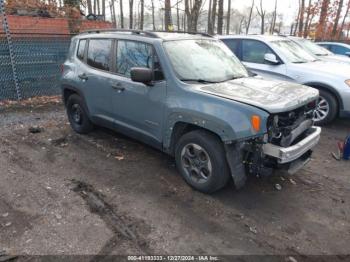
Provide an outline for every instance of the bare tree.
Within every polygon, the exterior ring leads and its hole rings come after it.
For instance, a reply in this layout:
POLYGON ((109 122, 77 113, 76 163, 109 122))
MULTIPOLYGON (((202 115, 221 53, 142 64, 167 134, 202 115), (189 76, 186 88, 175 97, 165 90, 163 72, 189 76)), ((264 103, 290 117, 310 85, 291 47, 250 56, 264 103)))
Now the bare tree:
POLYGON ((88 14, 91 14, 92 12, 92 4, 91 0, 87 0, 88 12, 88 14))
POLYGON ((230 24, 231 8, 231 0, 228 0, 228 4, 227 17, 226 34, 228 35, 230 32, 230 24))
POLYGON ((133 8, 134 0, 129 0, 129 29, 132 29, 133 27, 133 8))
POLYGON ((140 10, 141 8, 140 13, 140 30, 143 30, 144 24, 144 0, 140 0, 140 10))
POLYGON ((265 32, 265 22, 266 10, 263 9, 263 0, 260 0, 260 5, 258 9, 258 7, 256 8, 257 12, 261 19, 261 34, 264 34, 265 32))
POLYGON ((179 8, 179 1, 177 1, 176 4, 176 10, 177 24, 177 30, 180 31, 180 23, 179 8))
POLYGON ((124 28, 124 21, 123 6, 123 0, 119 0, 120 4, 120 24, 121 28, 124 28))
POLYGON ((250 10, 248 19, 246 29, 246 34, 248 34, 251 22, 253 9, 255 4, 254 1, 255 0, 252 0, 252 4, 250 10))
POLYGON ((275 30, 276 23, 277 13, 277 0, 275 0, 275 5, 273 13, 272 20, 270 28, 270 34, 273 34, 275 30))
POLYGON ((164 5, 165 3, 164 8, 165 29, 166 31, 170 31, 172 30, 172 26, 171 9, 171 4, 170 0, 165 0, 164 5))
POLYGON ((208 14, 207 19, 207 30, 209 34, 212 30, 211 17, 212 1, 213 0, 209 0, 208 14))
POLYGON ((342 10, 343 5, 344 1, 345 0, 339 0, 338 5, 337 13, 335 18, 333 27, 331 37, 334 38, 335 38, 337 34, 339 21, 342 10))
MULTIPOLYGON (((349 13, 350 7, 350 0, 349 0, 347 6, 345 14, 343 18, 343 20, 339 30, 340 33, 338 35, 338 40, 340 40, 342 35, 342 33, 345 23, 345 21, 349 13)), ((348 28, 348 35, 349 33, 349 26, 348 28)))
POLYGON ((223 18, 224 0, 218 0, 218 15, 217 32, 218 34, 222 35, 223 31, 223 18))
POLYGON ((210 34, 214 34, 215 28, 216 15, 217 5, 217 0, 212 0, 211 14, 210 23, 208 29, 208 33, 210 34))
POLYGON ((330 2, 330 0, 323 0, 322 3, 320 16, 318 26, 317 24, 316 36, 316 40, 321 40, 323 37, 326 25, 327 18, 328 14, 328 9, 330 2))
POLYGON ((304 26, 304 30, 303 37, 306 38, 307 38, 308 34, 308 26, 310 18, 311 11, 312 5, 312 0, 309 0, 307 10, 307 14, 304 26))
POLYGON ((151 0, 152 17, 152 22, 154 32, 156 30, 155 19, 155 11, 154 0, 151 0))
POLYGON ((303 35, 303 26, 304 20, 305 4, 305 0, 301 0, 300 12, 299 19, 299 24, 298 35, 299 37, 303 35))
POLYGON ((200 10, 202 6, 203 2, 203 0, 185 0, 185 11, 187 19, 187 27, 188 31, 196 32, 197 31, 198 17, 199 19, 200 10))
POLYGON ((105 15, 106 13, 105 10, 106 12, 105 8, 106 10, 105 0, 102 0, 102 14, 104 21, 105 19, 105 15))

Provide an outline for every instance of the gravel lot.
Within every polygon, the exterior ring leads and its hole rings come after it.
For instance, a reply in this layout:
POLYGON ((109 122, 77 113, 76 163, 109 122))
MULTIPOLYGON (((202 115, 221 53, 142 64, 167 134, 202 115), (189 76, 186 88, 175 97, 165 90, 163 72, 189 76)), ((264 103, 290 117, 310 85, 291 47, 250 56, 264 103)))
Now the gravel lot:
POLYGON ((349 254, 350 232, 350 162, 334 160, 329 153, 336 150, 336 141, 350 133, 350 120, 339 120, 333 125, 323 129, 322 138, 309 165, 293 177, 282 177, 280 173, 268 178, 250 178, 245 188, 238 191, 234 189, 232 184, 216 194, 206 195, 195 191, 186 185, 176 170, 173 159, 141 143, 104 129, 98 129, 86 136, 75 134, 68 125, 63 106, 59 104, 47 104, 40 106, 12 106, 0 110, 0 249, 10 254, 29 254, 33 255, 54 254, 191 254, 244 255, 248 254, 317 255, 349 254), (29 133, 28 128, 36 124, 42 128, 40 133, 29 133), (275 183, 282 185, 282 190, 276 190, 275 183))

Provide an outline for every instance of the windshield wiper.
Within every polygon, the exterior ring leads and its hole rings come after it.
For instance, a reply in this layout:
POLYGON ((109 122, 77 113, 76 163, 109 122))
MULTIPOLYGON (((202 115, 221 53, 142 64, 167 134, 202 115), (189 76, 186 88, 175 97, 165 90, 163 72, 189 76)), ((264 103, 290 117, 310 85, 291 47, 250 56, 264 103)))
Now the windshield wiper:
POLYGON ((187 82, 191 82, 206 83, 220 83, 217 81, 213 81, 201 79, 179 79, 182 81, 187 82))

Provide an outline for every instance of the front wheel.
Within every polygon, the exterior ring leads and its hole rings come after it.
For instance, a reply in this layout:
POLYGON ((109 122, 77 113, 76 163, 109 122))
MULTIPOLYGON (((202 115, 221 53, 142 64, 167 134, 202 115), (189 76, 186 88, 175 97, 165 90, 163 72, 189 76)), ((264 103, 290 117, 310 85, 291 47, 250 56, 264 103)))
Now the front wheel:
POLYGON ((225 152, 221 141, 214 135, 204 130, 197 130, 188 133, 182 136, 176 145, 175 154, 176 164, 179 171, 186 182, 191 186, 197 190, 206 193, 212 193, 224 187, 227 183, 230 177, 229 168, 227 164, 225 152))
POLYGON ((323 90, 319 90, 320 95, 318 100, 314 114, 314 120, 317 125, 325 125, 330 123, 336 118, 338 110, 338 104, 336 99, 332 94, 328 92, 323 90))

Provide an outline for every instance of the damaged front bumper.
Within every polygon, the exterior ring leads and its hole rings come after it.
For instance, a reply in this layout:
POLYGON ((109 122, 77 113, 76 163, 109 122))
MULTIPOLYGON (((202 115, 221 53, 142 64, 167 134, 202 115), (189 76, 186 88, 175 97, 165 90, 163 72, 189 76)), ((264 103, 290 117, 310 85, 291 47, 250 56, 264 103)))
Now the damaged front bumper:
POLYGON ((277 164, 283 164, 290 163, 300 158, 317 145, 319 141, 321 132, 321 128, 314 126, 310 128, 310 132, 307 137, 295 144, 291 146, 287 147, 283 147, 269 143, 263 145, 262 148, 264 154, 272 157, 277 159, 277 164))

